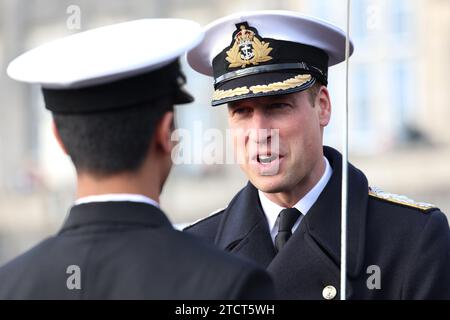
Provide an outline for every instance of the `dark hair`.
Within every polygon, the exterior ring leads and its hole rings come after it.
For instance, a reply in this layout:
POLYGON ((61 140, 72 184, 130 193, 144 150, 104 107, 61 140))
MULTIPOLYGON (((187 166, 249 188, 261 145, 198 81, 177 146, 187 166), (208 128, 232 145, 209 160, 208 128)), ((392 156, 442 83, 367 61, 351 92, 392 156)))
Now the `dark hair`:
POLYGON ((159 100, 159 101, 111 111, 77 114, 53 114, 55 124, 62 141, 78 172, 85 172, 102 177, 118 173, 135 171, 140 168, 149 150, 150 143, 156 125, 165 113, 173 110, 173 103, 169 100, 159 100))

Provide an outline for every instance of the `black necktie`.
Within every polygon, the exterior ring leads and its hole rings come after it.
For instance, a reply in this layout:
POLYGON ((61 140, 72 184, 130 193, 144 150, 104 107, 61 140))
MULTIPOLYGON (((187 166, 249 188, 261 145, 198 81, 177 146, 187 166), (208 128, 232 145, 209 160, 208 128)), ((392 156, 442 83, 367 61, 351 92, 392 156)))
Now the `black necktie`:
POLYGON ((301 215, 301 212, 295 208, 287 208, 289 209, 284 209, 280 212, 279 217, 279 221, 278 219, 279 225, 278 232, 275 238, 275 247, 278 253, 286 243, 292 234, 291 230, 295 223, 301 215))

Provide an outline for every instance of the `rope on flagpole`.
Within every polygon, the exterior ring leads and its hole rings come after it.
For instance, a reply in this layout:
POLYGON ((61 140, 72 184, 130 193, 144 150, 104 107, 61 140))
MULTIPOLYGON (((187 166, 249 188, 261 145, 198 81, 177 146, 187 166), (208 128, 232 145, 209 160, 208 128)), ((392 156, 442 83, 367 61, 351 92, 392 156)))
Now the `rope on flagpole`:
POLYGON ((349 108, 348 101, 349 85, 348 87, 349 79, 349 55, 350 47, 349 43, 350 23, 350 4, 351 0, 347 0, 347 11, 346 15, 347 21, 347 25, 345 43, 345 54, 346 76, 345 84, 346 88, 345 95, 345 110, 343 122, 343 141, 342 164, 342 181, 341 204, 341 252, 340 275, 340 300, 346 300, 346 276, 347 264, 346 266, 347 258, 347 210, 348 188, 348 118, 349 108))

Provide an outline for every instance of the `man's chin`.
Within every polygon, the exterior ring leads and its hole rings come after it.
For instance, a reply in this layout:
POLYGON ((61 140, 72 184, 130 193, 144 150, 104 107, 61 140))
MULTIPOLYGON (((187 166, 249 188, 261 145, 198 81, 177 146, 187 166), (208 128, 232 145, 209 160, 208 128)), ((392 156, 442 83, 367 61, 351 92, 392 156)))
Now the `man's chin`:
POLYGON ((259 190, 265 193, 277 193, 287 191, 286 189, 288 188, 285 184, 281 183, 279 177, 271 176, 273 177, 267 176, 263 176, 265 177, 250 178, 250 182, 259 190))

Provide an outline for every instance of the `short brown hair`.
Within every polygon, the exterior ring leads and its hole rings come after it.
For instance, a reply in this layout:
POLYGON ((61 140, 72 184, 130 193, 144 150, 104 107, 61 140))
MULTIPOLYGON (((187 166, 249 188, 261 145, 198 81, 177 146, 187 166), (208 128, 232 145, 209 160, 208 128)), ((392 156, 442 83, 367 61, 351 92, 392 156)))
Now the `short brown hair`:
POLYGON ((323 84, 317 81, 316 81, 313 86, 312 86, 307 90, 309 95, 310 102, 314 108, 314 102, 316 97, 319 92, 322 85, 323 84))

